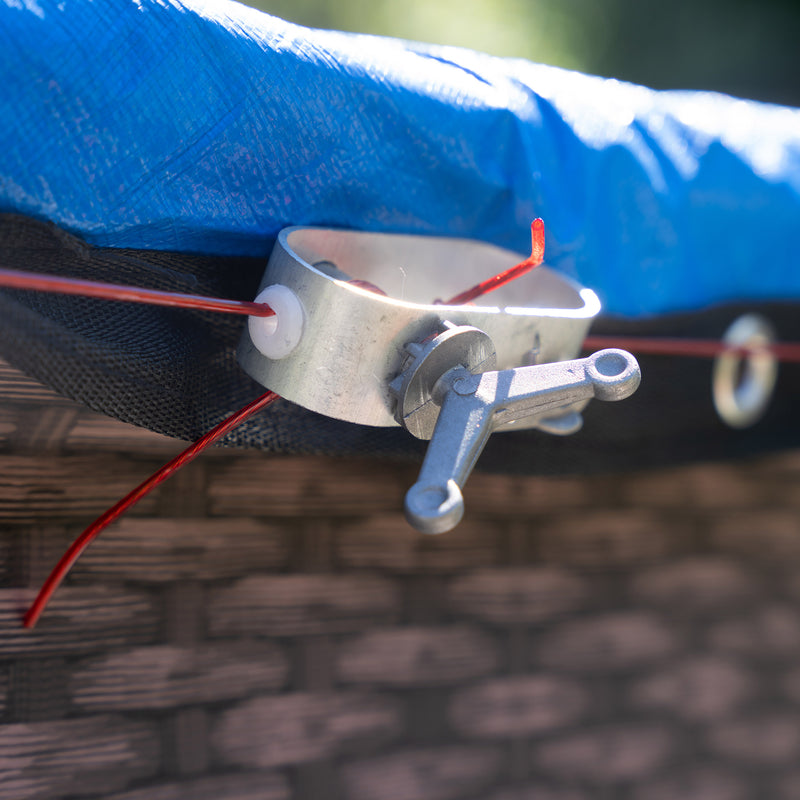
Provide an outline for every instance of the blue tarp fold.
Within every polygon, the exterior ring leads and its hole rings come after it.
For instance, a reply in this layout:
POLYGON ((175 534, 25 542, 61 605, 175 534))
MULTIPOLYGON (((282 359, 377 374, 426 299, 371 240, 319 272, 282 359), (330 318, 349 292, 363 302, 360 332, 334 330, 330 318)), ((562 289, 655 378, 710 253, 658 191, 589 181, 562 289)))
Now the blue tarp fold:
POLYGON ((800 241, 800 111, 705 93, 666 93, 517 60, 500 59, 464 50, 302 28, 231 2, 6 0, 0 7, 0 208, 50 220, 95 245, 231 255, 267 255, 278 230, 289 224, 341 226, 358 229, 471 237, 526 252, 530 219, 541 215, 547 225, 547 261, 598 291, 607 312, 637 316, 700 308, 728 300, 800 298, 800 272, 794 264, 800 241))

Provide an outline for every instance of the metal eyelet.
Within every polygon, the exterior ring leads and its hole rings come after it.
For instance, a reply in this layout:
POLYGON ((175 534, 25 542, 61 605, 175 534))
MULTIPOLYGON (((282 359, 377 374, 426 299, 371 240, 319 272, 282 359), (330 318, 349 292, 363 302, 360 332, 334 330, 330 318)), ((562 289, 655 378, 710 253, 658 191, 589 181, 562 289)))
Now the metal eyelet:
POLYGON ((719 416, 730 427, 741 429, 752 426, 763 416, 773 394, 777 378, 778 364, 777 357, 768 349, 776 340, 775 331, 768 320, 758 314, 748 314, 738 318, 725 332, 723 342, 731 347, 731 352, 724 352, 715 359, 712 374, 712 389, 714 405, 719 416), (747 355, 740 355, 741 348, 753 348, 747 355))

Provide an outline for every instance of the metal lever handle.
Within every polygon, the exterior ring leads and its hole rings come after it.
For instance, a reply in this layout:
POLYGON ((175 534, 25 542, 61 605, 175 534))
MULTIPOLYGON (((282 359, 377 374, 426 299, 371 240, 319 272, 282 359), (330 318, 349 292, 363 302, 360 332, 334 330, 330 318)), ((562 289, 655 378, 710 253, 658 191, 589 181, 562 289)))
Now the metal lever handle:
POLYGON ((408 492, 405 499, 406 517, 412 525, 423 532, 440 533, 452 529, 463 516, 464 502, 461 490, 492 432, 500 426, 530 416, 549 416, 559 409, 593 398, 611 401, 625 399, 637 389, 641 376, 638 362, 629 352, 609 348, 582 359, 473 374, 466 369, 455 369, 441 378, 448 386, 418 481, 408 492))

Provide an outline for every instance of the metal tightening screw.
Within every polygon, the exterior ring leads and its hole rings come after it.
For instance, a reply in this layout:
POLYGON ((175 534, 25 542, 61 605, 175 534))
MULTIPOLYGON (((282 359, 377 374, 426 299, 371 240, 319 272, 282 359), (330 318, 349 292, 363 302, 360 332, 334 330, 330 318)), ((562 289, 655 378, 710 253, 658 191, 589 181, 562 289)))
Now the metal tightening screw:
POLYGON ((415 528, 428 533, 440 533, 452 529, 463 516, 464 502, 461 490, 492 432, 517 420, 528 418, 552 418, 574 406, 593 398, 615 402, 628 397, 637 389, 641 376, 638 362, 629 352, 616 349, 602 350, 586 358, 497 371, 474 372, 494 359, 493 347, 489 355, 485 335, 473 328, 448 325, 444 333, 423 344, 407 348, 413 361, 391 386, 397 400, 397 420, 419 437, 431 439, 417 483, 408 491, 405 501, 406 517, 415 528), (439 349, 456 359, 442 359, 435 353, 439 349), (459 350, 454 340, 463 337, 464 347, 459 350))

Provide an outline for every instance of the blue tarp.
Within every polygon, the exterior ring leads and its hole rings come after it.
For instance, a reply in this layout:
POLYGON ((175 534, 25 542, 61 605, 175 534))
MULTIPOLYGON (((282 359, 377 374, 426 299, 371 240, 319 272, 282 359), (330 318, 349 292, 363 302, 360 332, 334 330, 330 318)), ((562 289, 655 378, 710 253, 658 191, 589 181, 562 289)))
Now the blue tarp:
POLYGON ((800 298, 800 272, 794 264, 800 247, 800 111, 705 93, 666 93, 517 60, 500 59, 464 50, 302 28, 237 4, 143 0, 7 0, 0 8, 0 208, 50 220, 96 245, 218 254, 267 255, 280 228, 296 224, 471 237, 527 252, 531 218, 543 216, 547 230, 547 262, 598 291, 607 312, 636 316, 699 308, 726 300, 800 298))

